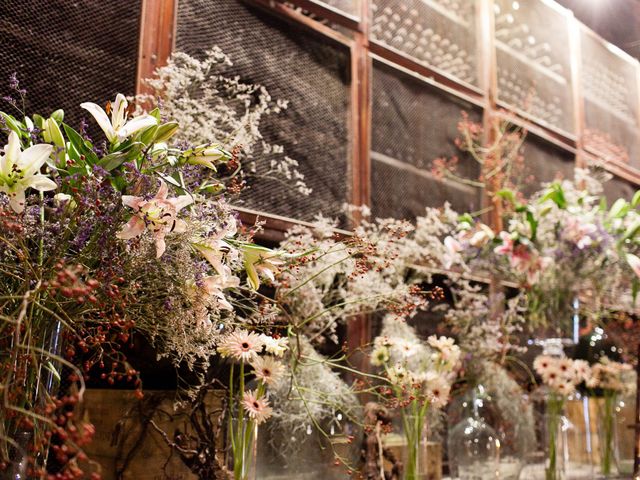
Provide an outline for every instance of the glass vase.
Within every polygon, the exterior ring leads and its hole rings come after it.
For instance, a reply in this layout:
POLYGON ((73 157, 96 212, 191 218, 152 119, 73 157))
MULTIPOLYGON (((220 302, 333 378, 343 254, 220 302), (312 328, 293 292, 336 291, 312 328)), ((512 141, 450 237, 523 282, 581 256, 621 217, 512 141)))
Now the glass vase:
POLYGON ((500 465, 499 459, 500 445, 497 434, 478 414, 478 409, 473 409, 472 414, 450 429, 448 441, 449 462, 453 478, 468 480, 495 479, 499 477, 500 465))
POLYGON ((598 434, 600 458, 600 473, 604 478, 615 477, 619 475, 619 460, 618 437, 617 420, 618 398, 616 392, 605 391, 604 397, 601 402, 598 414, 598 434))
POLYGON ((403 480, 417 480, 421 478, 421 473, 426 467, 425 463, 426 457, 425 453, 427 450, 427 438, 425 424, 425 415, 413 414, 402 411, 403 431, 406 442, 403 461, 404 471, 403 480))
POLYGON ((564 398, 550 392, 546 401, 545 424, 545 480, 565 480, 565 453, 566 445, 564 409, 564 398))
POLYGON ((254 480, 256 476, 257 446, 258 434, 258 426, 255 422, 243 417, 239 418, 234 418, 230 421, 228 459, 227 463, 228 467, 233 473, 234 480, 254 480))

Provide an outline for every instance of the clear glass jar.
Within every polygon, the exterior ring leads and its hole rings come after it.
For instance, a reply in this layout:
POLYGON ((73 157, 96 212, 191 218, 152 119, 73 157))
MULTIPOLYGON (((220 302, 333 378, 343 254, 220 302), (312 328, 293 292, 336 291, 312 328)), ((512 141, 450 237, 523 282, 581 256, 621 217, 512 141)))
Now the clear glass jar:
POLYGON ((480 414, 480 410, 484 405, 484 400, 477 395, 484 392, 481 386, 470 392, 467 401, 463 402, 466 407, 466 414, 463 419, 450 429, 448 437, 448 456, 452 478, 463 480, 485 480, 498 478, 500 474, 500 442, 497 432, 487 424, 480 414))

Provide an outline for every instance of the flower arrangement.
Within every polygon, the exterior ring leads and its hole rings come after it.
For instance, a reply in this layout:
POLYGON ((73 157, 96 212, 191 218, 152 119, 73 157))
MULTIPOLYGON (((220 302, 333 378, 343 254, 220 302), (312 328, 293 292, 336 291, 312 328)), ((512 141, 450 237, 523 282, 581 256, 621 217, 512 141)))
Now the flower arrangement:
POLYGON ((230 444, 233 452, 233 471, 235 480, 244 480, 249 478, 250 470, 255 454, 256 431, 258 426, 270 418, 273 410, 267 398, 267 389, 278 382, 284 373, 284 364, 277 360, 288 350, 288 339, 256 334, 243 329, 236 329, 222 338, 218 346, 218 352, 224 358, 229 358, 232 362, 229 383, 229 404, 230 408, 229 427, 230 444), (251 390, 246 387, 246 378, 250 375, 256 378, 257 386, 251 390), (237 380, 234 370, 236 363, 240 366, 237 380), (237 411, 233 410, 237 404, 237 411))
POLYGON ((583 382, 589 382, 591 378, 591 370, 587 361, 581 360, 574 360, 564 357, 555 357, 547 355, 538 355, 534 361, 534 368, 542 380, 547 390, 546 409, 546 423, 548 444, 547 457, 547 462, 545 473, 547 480, 555 480, 559 477, 561 469, 561 454, 559 450, 559 433, 561 417, 563 413, 564 405, 567 397, 575 392, 576 386, 583 382))
POLYGON ((381 388, 382 395, 386 397, 390 408, 399 410, 402 422, 403 430, 407 443, 407 457, 404 479, 419 479, 419 448, 423 439, 426 415, 429 409, 439 410, 448 403, 452 385, 460 362, 461 351, 452 338, 433 336, 429 337, 426 343, 419 340, 410 326, 387 316, 382 334, 375 338, 370 363, 381 368, 385 383, 381 388))
POLYGON ((484 271, 507 280, 515 281, 527 291, 529 318, 533 324, 554 326, 558 330, 567 327, 575 299, 583 300, 591 309, 591 317, 597 320, 611 299, 633 286, 628 274, 633 266, 633 239, 638 232, 638 215, 635 209, 640 198, 631 202, 620 199, 607 209, 602 193, 601 181, 586 171, 577 169, 574 181, 557 181, 546 185, 526 203, 520 203, 512 192, 505 190, 499 193, 513 204, 514 213, 507 217, 507 228, 495 234, 485 225, 467 216, 462 217, 457 234, 450 237, 447 244, 460 263, 468 262, 468 267, 475 271, 484 271))
POLYGON ((603 355, 597 362, 591 366, 591 376, 586 385, 591 389, 598 389, 602 390, 603 402, 599 411, 600 429, 599 434, 601 460, 600 465, 601 474, 607 476, 613 473, 614 465, 616 461, 615 441, 616 429, 616 410, 619 398, 635 389, 635 377, 632 366, 628 364, 614 361, 603 355))
MULTIPOLYGON (((158 109, 132 116, 128 100, 120 94, 104 108, 90 101, 82 104, 103 132, 106 139, 93 142, 86 133, 86 124, 76 129, 64 122, 64 114, 60 109, 48 117, 24 114, 13 101, 19 115, 0 112, 7 141, 0 159, 0 285, 0 356, 3 405, 0 414, 0 460, 5 467, 14 458, 29 458, 13 465, 32 475, 42 475, 54 463, 60 478, 81 478, 82 447, 92 434, 92 426, 75 419, 69 410, 82 399, 84 379, 95 373, 109 383, 130 380, 142 396, 139 374, 127 361, 122 349, 138 334, 146 335, 161 354, 202 374, 207 368, 211 356, 246 311, 261 311, 255 292, 262 278, 270 278, 283 262, 277 252, 252 244, 247 233, 237 231, 236 220, 223 195, 239 168, 238 151, 218 143, 172 143, 179 123, 164 119, 158 109), (56 395, 62 377, 79 386, 67 395, 56 395), (50 450, 54 461, 46 460, 50 450)), ((257 371, 277 368, 265 359, 257 371)), ((265 405, 259 389, 255 393, 257 405, 265 405)), ((265 407, 253 419, 264 419, 265 407)), ((24 94, 15 82, 14 89, 19 96, 24 94)))

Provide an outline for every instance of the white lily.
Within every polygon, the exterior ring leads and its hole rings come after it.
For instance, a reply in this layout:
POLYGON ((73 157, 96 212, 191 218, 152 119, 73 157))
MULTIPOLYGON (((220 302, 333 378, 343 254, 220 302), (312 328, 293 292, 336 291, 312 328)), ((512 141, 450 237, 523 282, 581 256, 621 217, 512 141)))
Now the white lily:
POLYGON ((135 133, 143 129, 159 123, 156 118, 147 114, 127 120, 128 114, 127 109, 129 104, 123 94, 117 94, 116 98, 111 108, 111 120, 105 111, 97 104, 90 102, 82 103, 80 106, 86 110, 92 115, 106 135, 110 143, 121 142, 135 133))
POLYGON ((22 151, 18 135, 12 131, 9 135, 7 144, 4 148, 4 155, 0 157, 0 191, 9 196, 11 208, 17 213, 21 213, 24 209, 25 201, 25 191, 29 188, 33 188, 39 191, 49 191, 57 188, 57 184, 45 175, 39 173, 41 168, 52 153, 53 146, 48 144, 37 144, 22 151))

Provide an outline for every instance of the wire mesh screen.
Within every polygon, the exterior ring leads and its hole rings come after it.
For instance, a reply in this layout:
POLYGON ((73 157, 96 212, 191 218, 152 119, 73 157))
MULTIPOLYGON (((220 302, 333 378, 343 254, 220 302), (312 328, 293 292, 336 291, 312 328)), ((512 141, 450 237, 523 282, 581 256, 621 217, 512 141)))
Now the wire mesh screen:
MULTIPOLYGON (((57 108, 64 108, 68 122, 75 123, 84 115, 78 105, 84 101, 104 103, 118 92, 130 95, 135 94, 141 0, 132 0, 124 2, 108 2, 97 0, 78 2, 63 0, 2 0, 0 8, 0 43, 5 47, 0 65, 0 92, 6 93, 7 80, 10 74, 16 73, 22 87, 27 89, 26 113, 36 112, 47 115, 57 108)), ((0 105, 3 110, 8 106, 0 105)))
POLYGON ((546 125, 559 128, 569 133, 574 133, 572 97, 572 81, 570 64, 569 35, 569 24, 567 15, 541 0, 518 1, 506 0, 498 0, 494 3, 498 91, 498 100, 514 108, 546 125))
POLYGON ((529 134, 526 139, 523 148, 523 153, 525 161, 525 181, 521 188, 522 192, 527 196, 535 192, 540 189, 541 183, 548 182, 558 179, 573 179, 574 175, 575 159, 574 155, 570 152, 563 150, 539 137, 529 134))
POLYGON ((618 198, 623 198, 630 201, 638 188, 637 186, 621 178, 615 176, 603 184, 604 194, 607 200, 610 207, 618 198))
MULTIPOLYGON (((289 101, 289 107, 283 112, 264 119, 259 128, 266 142, 283 146, 287 155, 298 161, 307 185, 313 189, 312 196, 302 197, 293 187, 268 179, 258 179, 247 191, 247 195, 242 198, 243 206, 296 219, 310 220, 320 212, 335 217, 339 216, 342 204, 348 201, 349 153, 348 123, 350 87, 348 50, 295 26, 289 24, 263 11, 236 0, 181 0, 178 5, 177 36, 176 49, 197 56, 217 45, 229 56, 234 65, 229 68, 229 74, 238 75, 243 81, 260 84, 268 89, 272 97, 289 101)), ((269 167, 258 160, 258 170, 269 167)))
POLYGON ((328 6, 354 16, 358 16, 360 5, 360 0, 316 0, 317 3, 324 4, 328 6))
MULTIPOLYGON (((423 212, 426 206, 440 207, 447 200, 459 211, 473 211, 479 206, 480 194, 478 189, 457 183, 438 180, 431 174, 431 163, 435 158, 460 155, 453 142, 457 135, 457 124, 463 110, 469 113, 471 120, 480 120, 480 112, 471 105, 459 99, 445 94, 417 79, 410 77, 376 61, 373 72, 373 92, 371 172, 372 209, 375 216, 412 219, 423 212)), ((459 165, 459 175, 469 178, 477 178, 478 172, 477 163, 461 155, 459 165)))
POLYGON ((474 85, 478 84, 475 2, 467 0, 373 0, 372 5, 373 18, 371 29, 371 36, 373 40, 429 66, 435 67, 467 83, 474 85))
POLYGON ((583 30, 581 48, 582 74, 581 78, 585 111, 585 124, 584 147, 603 158, 640 166, 638 127, 638 63, 617 54, 596 38, 583 30))

